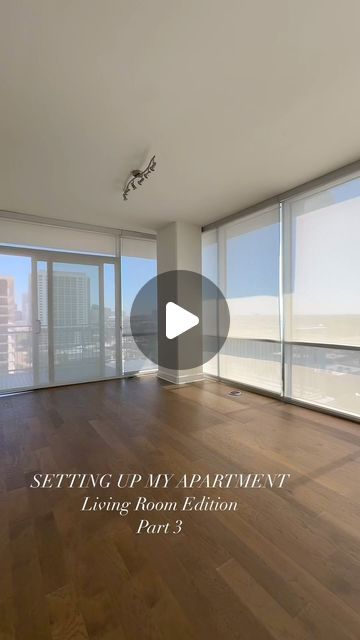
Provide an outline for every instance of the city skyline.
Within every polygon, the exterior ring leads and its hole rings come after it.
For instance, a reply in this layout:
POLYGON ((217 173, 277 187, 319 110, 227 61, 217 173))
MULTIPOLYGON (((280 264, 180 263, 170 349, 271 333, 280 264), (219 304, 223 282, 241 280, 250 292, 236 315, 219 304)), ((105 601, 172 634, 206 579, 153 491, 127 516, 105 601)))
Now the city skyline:
MULTIPOLYGON (((133 300, 140 289, 146 281, 156 275, 156 260, 146 258, 122 257, 122 274, 123 278, 122 295, 123 313, 129 314, 133 300)), ((0 253, 0 277, 14 277, 15 300, 17 308, 22 310, 25 296, 29 295, 29 279, 31 275, 31 258, 26 256, 17 256, 12 254, 0 253)), ((89 277, 90 283, 90 294, 91 304, 99 304, 97 266, 68 263, 54 263, 54 271, 61 265, 60 271, 83 273, 89 277)), ((109 273, 104 282, 104 306, 115 312, 115 302, 114 279, 109 273)), ((39 260, 38 265, 38 271, 44 271, 47 262, 39 260)), ((104 268, 105 274, 107 265, 111 267, 111 263, 105 263, 104 268)))

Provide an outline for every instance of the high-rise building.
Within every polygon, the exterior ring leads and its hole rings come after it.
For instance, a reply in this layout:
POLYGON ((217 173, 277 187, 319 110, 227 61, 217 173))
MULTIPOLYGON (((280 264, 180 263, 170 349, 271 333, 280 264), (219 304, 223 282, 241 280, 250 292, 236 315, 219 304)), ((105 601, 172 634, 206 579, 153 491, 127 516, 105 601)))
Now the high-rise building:
MULTIPOLYGON (((22 294, 21 299, 21 304, 22 320, 23 324, 29 326, 31 323, 31 315, 30 302, 31 294, 29 294, 29 291, 31 291, 30 287, 29 287, 28 291, 22 294)), ((31 278, 30 280, 30 285, 31 287, 31 278)))
POLYGON ((15 310, 16 310, 14 294, 14 278, 10 276, 0 276, 0 370, 5 370, 6 372, 12 369, 14 365, 15 352, 14 343, 14 336, 8 328, 14 325, 15 317, 15 310))
POLYGON ((48 326, 48 292, 47 271, 43 270, 38 270, 37 277, 37 284, 38 290, 37 289, 38 298, 38 319, 40 320, 42 327, 48 326))
MULTIPOLYGON (((75 327, 89 324, 90 304, 90 281, 88 276, 84 273, 79 272, 53 271, 53 317, 54 327, 75 327)), ((37 278, 38 284, 38 317, 43 327, 48 324, 48 299, 47 272, 39 269, 37 278)))
POLYGON ((81 325, 87 325, 89 322, 90 300, 90 282, 88 277, 85 273, 54 271, 53 276, 53 299, 54 327, 73 327, 81 325))

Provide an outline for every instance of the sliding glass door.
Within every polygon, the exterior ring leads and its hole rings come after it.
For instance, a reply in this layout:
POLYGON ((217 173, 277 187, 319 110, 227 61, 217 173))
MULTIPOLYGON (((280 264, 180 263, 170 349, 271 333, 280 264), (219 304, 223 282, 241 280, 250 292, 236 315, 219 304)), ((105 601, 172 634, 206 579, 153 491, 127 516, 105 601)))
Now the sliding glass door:
MULTIPOLYGON (((1 248, 0 253, 0 393, 32 388, 102 379, 154 368, 154 364, 144 358, 137 348, 130 333, 129 318, 132 301, 141 286, 156 273, 156 250, 154 241, 134 240, 123 240, 125 254, 122 260, 118 257, 87 255, 31 249, 1 248)), ((156 349, 156 328, 152 327, 150 334, 143 338, 153 340, 156 349)), ((148 334, 150 327, 146 327, 143 334, 148 334)))
POLYGON ((48 283, 49 263, 45 260, 39 260, 33 255, 32 260, 33 267, 31 293, 31 310, 33 321, 34 330, 33 334, 34 356, 34 386, 45 386, 49 384, 50 378, 50 358, 51 350, 49 350, 49 317, 48 306, 49 302, 48 291, 48 283))
POLYGON ((54 262, 50 264, 51 276, 51 295, 50 314, 52 314, 54 383, 62 383, 87 380, 104 377, 104 338, 101 328, 103 309, 100 303, 100 271, 101 265, 97 264, 62 262, 54 262))
POLYGON ((34 330, 32 312, 31 288, 32 278, 32 262, 31 257, 18 255, 0 254, 0 384, 2 389, 10 389, 25 386, 32 386, 34 382, 34 365, 33 352, 34 330))
POLYGON ((48 383, 47 299, 46 262, 42 262, 32 255, 0 252, 0 391, 26 388, 48 383), (43 287, 39 286, 39 273, 45 274, 45 283, 43 287))
POLYGON ((100 313, 101 341, 103 345, 103 351, 104 377, 114 377, 122 373, 121 344, 120 309, 120 272, 119 265, 120 261, 116 261, 112 263, 104 263, 100 270, 100 285, 103 281, 103 288, 100 286, 100 309, 103 309, 103 314, 100 313))

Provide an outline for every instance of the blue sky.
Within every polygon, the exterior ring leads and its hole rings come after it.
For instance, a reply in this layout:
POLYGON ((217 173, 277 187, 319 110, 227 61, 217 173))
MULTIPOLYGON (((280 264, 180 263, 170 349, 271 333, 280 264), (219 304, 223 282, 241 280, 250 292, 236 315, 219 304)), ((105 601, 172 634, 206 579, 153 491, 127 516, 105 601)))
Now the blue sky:
POLYGON ((279 224, 272 224, 249 233, 228 239, 227 244, 227 258, 226 262, 227 276, 227 288, 226 295, 231 298, 236 297, 263 296, 277 296, 279 288, 279 224))
POLYGON ((21 308, 22 295, 28 291, 29 279, 31 272, 31 259, 26 257, 0 254, 0 276, 13 276, 15 283, 15 297, 19 308, 21 308))
POLYGON ((157 275, 157 265, 156 260, 135 257, 122 257, 122 287, 123 309, 129 315, 133 301, 138 292, 146 282, 157 275))
POLYGON ((331 194, 334 199, 334 202, 339 202, 360 196, 360 178, 349 181, 337 186, 330 190, 331 194))
MULTIPOLYGON (((229 237, 226 242, 226 290, 224 294, 229 298, 268 295, 273 296, 278 295, 279 283, 278 267, 279 257, 279 224, 272 224, 248 233, 229 237)), ((217 284, 217 244, 208 244, 203 253, 203 273, 217 284)))

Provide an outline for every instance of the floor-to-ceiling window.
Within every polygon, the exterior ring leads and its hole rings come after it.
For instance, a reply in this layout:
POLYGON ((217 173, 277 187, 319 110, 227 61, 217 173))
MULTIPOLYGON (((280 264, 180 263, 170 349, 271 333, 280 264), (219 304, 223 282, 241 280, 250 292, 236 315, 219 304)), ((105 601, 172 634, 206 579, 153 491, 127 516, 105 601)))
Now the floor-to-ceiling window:
POLYGON ((279 204, 203 233, 203 272, 217 283, 228 300, 231 318, 229 336, 217 359, 213 359, 204 369, 208 373, 264 390, 278 393, 286 398, 358 417, 360 412, 360 178, 353 178, 288 198, 279 199, 279 204))
POLYGON ((204 234, 204 249, 203 256, 204 274, 215 280, 227 299, 230 313, 230 331, 218 357, 217 364, 214 359, 205 370, 212 374, 217 366, 218 376, 274 392, 281 393, 281 358, 279 296, 279 259, 280 231, 279 212, 278 208, 273 208, 220 227, 215 238, 214 231, 204 234), (217 263, 217 268, 212 263, 215 259, 217 263))
MULTIPOLYGON (((220 252, 223 245, 224 254, 223 271, 224 291, 228 302, 230 314, 230 329, 228 337, 220 353, 219 364, 219 372, 220 376, 276 392, 281 392, 281 358, 280 335, 279 294, 279 254, 280 234, 279 213, 278 209, 271 209, 254 215, 224 227, 219 234, 220 252)), ((220 271, 220 286, 222 281, 220 271)))
POLYGON ((156 244, 154 238, 123 238, 83 231, 52 228, 41 225, 1 220, 0 273, 0 393, 10 391, 107 378, 156 367, 153 363, 144 360, 128 332, 128 320, 132 301, 141 286, 156 273, 156 244))
POLYGON ((359 248, 360 230, 360 179, 355 179, 318 192, 291 199, 284 202, 284 266, 285 396, 360 416, 360 252, 359 248))

